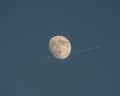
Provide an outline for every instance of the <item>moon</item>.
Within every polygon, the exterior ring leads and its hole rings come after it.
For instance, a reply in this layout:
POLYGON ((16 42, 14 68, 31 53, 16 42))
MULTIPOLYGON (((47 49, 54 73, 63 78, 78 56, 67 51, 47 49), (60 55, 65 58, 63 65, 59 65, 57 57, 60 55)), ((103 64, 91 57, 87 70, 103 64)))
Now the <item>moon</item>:
POLYGON ((55 36, 51 38, 49 42, 49 47, 50 51, 55 58, 60 59, 65 59, 70 55, 71 49, 71 43, 70 42, 66 37, 62 36, 55 36))

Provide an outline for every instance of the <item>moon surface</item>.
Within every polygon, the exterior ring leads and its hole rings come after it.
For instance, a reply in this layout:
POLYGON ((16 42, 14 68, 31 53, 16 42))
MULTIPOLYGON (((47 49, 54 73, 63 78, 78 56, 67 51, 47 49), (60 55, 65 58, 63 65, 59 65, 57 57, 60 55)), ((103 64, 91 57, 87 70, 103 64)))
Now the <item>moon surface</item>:
POLYGON ((50 51, 55 58, 60 59, 66 59, 70 54, 71 50, 71 46, 70 42, 66 37, 62 36, 55 36, 51 38, 49 42, 49 47, 50 51))

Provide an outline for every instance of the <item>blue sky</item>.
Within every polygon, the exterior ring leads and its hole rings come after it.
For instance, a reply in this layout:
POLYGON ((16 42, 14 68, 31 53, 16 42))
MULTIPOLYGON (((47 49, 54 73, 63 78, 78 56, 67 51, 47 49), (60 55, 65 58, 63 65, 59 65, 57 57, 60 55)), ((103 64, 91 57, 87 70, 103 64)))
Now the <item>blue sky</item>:
POLYGON ((119 47, 120 17, 120 8, 118 0, 58 0, 26 0, 12 1, 7 0, 5 1, 1 1, 0 6, 0 31, 2 34, 2 63, 0 64, 1 68, 1 85, 0 96, 120 96, 119 87, 119 69, 120 65, 119 60, 119 47), (72 47, 72 52, 91 47, 95 47, 98 43, 101 47, 99 49, 77 54, 71 55, 67 59, 62 61, 53 58, 49 51, 48 46, 49 41, 51 37, 56 35, 62 35, 66 37, 70 40, 72 47))

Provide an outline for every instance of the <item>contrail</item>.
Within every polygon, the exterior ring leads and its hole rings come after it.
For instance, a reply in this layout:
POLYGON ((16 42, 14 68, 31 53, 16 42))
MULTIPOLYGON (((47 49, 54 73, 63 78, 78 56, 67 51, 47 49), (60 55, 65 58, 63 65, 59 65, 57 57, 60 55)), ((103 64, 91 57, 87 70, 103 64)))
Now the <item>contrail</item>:
MULTIPOLYGON (((89 48, 83 49, 73 52, 70 53, 70 55, 76 54, 79 53, 83 53, 84 52, 93 50, 100 47, 98 44, 97 46, 94 47, 96 48, 89 48)), ((49 62, 49 60, 54 59, 56 59, 52 56, 47 57, 49 58, 40 58, 36 60, 32 61, 38 63, 41 61, 45 61, 49 62)))
POLYGON ((97 45, 95 48, 90 48, 79 50, 71 53, 71 54, 75 54, 84 52, 94 50, 96 48, 97 48, 101 47, 97 45))

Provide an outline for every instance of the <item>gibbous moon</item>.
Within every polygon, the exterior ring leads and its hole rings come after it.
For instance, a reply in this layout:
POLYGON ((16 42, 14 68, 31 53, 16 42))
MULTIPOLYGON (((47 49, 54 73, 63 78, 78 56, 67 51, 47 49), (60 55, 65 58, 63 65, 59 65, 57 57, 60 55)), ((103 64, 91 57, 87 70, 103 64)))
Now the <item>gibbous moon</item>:
POLYGON ((55 36, 51 38, 49 42, 49 47, 50 51, 55 58, 60 59, 66 59, 70 54, 71 50, 71 46, 70 42, 66 37, 62 36, 55 36))

